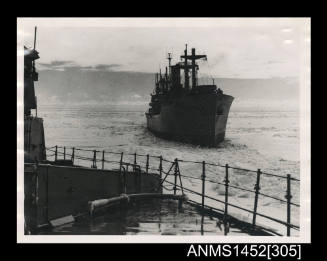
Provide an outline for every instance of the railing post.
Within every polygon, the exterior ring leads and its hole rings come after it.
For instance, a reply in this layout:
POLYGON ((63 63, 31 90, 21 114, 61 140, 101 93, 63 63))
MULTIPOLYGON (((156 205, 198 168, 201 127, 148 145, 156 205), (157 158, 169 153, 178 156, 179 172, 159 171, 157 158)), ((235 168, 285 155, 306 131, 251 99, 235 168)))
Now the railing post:
POLYGON ((227 226, 228 209, 228 197, 229 181, 229 167, 227 163, 225 166, 225 181, 224 179, 225 185, 225 202, 224 219, 224 235, 227 235, 228 229, 227 231, 226 224, 227 226))
POLYGON ((149 154, 147 154, 146 165, 146 172, 148 175, 149 165, 149 154))
POLYGON ((291 175, 289 174, 287 174, 287 193, 285 197, 287 200, 287 236, 290 236, 291 234, 291 225, 290 227, 291 221, 291 197, 292 199, 291 190, 291 175))
POLYGON ((94 150, 93 153, 94 154, 93 157, 93 163, 92 168, 97 168, 96 163, 96 150, 94 150))
POLYGON ((202 182, 202 209, 204 212, 204 207, 205 191, 205 177, 206 179, 205 170, 205 161, 203 161, 202 164, 202 176, 201 174, 202 182))
POLYGON ((102 169, 104 169, 105 156, 105 152, 103 149, 102 154, 102 169))
POLYGON ((258 202, 258 199, 260 187, 260 179, 261 171, 259 168, 257 172, 257 177, 255 187, 254 186, 255 192, 255 196, 254 207, 253 220, 252 224, 254 229, 256 222, 256 218, 258 202))
POLYGON ((75 150, 74 146, 72 149, 72 153, 71 160, 74 165, 75 150))
POLYGON ((173 187, 174 191, 174 195, 176 195, 177 186, 176 188, 177 182, 177 164, 178 160, 176 157, 175 162, 174 177, 174 189, 173 187))
POLYGON ((159 170, 160 180, 162 179, 162 156, 160 156, 159 170))
POLYGON ((181 188, 182 195, 184 195, 183 187, 182 180, 179 167, 178 162, 177 163, 177 167, 180 184, 180 188, 181 188))
POLYGON ((55 161, 57 161, 57 157, 58 153, 57 154, 58 150, 58 146, 56 144, 55 149, 55 161))
POLYGON ((125 181, 123 179, 125 178, 123 174, 122 176, 123 162, 123 152, 121 152, 120 163, 119 172, 120 176, 119 174, 120 177, 119 182, 120 180, 121 193, 125 192, 124 191, 124 185, 125 181))
POLYGON ((122 170, 123 156, 123 152, 121 152, 120 166, 120 173, 122 170))
POLYGON ((134 162, 133 171, 134 173, 136 169, 137 159, 137 155, 135 151, 134 156, 134 162))
POLYGON ((66 158, 66 147, 64 145, 64 161, 66 158))

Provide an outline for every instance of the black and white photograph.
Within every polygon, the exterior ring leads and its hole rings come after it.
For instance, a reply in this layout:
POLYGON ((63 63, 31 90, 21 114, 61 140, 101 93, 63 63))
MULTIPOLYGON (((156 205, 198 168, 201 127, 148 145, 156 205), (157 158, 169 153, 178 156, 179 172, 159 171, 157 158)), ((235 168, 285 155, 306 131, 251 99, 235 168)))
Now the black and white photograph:
POLYGON ((311 201, 310 106, 311 82, 310 47, 311 31, 310 18, 77 18, 22 18, 17 19, 17 240, 23 243, 87 243, 108 242, 112 243, 201 242, 290 242, 309 243, 311 236, 311 201))

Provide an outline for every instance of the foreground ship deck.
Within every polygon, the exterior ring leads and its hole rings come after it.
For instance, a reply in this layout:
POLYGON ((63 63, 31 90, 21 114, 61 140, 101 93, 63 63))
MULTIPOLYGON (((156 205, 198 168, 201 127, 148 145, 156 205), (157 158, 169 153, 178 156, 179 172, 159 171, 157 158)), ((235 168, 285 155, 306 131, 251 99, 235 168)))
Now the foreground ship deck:
POLYGON ((179 164, 186 161, 179 159, 171 161, 158 156, 91 150, 86 149, 59 147, 47 148, 48 158, 55 160, 37 164, 25 163, 25 221, 27 234, 113 234, 121 235, 128 234, 169 234, 175 229, 175 234, 213 234, 234 235, 238 234, 251 235, 284 235, 286 230, 288 235, 299 230, 299 226, 291 223, 291 207, 300 207, 297 203, 291 202, 291 191, 290 182, 299 182, 299 180, 289 176, 284 176, 257 171, 235 168, 227 165, 223 166, 207 162, 187 162, 202 169, 201 177, 192 176, 179 164), (254 209, 248 209, 233 202, 229 197, 229 190, 245 190, 229 180, 229 175, 244 175, 244 172, 258 177, 253 192, 254 198, 254 209), (287 184, 286 201, 278 195, 266 195, 258 190, 261 175, 274 177, 281 183, 284 179, 287 184), (283 214, 279 217, 272 217, 257 210, 259 200, 258 195, 282 202, 288 215, 283 214), (224 196, 211 194, 206 188, 214 183, 224 186, 226 191, 224 196), (223 175, 224 183, 206 177, 206 169, 216 165, 218 177, 223 175), (264 220, 269 221, 269 226, 263 224, 264 220), (239 210, 246 214, 240 216, 239 210), (127 160, 134 155, 134 160, 127 160), (190 213, 187 218, 184 213, 190 213), (94 157, 87 157, 91 153, 94 157), (288 220, 283 221, 286 215, 288 220), (99 153, 103 158, 98 158, 99 153))
MULTIPOLYGON (((200 211, 193 205, 185 203, 180 207, 177 200, 163 199, 153 199, 149 198, 140 202, 134 202, 127 207, 119 205, 91 219, 89 216, 85 216, 71 223, 56 227, 40 231, 39 234, 56 235, 148 235, 225 235, 223 221, 213 216, 207 215, 202 215, 200 211)), ((229 229, 228 235, 249 235, 249 229, 236 223, 232 223, 229 229)), ((257 232, 257 235, 269 235, 269 233, 257 232)))

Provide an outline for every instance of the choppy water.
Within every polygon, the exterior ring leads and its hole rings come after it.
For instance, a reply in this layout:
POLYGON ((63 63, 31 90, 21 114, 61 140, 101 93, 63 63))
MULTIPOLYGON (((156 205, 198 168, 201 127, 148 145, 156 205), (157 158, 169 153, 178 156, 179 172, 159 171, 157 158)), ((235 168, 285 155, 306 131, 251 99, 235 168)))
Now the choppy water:
MULTIPOLYGON (((165 158, 172 160, 176 158, 189 160, 213 162, 223 165, 227 163, 231 166, 255 170, 259 168, 264 171, 282 175, 290 174, 298 179, 300 174, 299 165, 299 114, 295 111, 263 110, 255 108, 245 110, 241 109, 232 109, 229 116, 225 141, 216 148, 207 148, 165 140, 156 137, 146 129, 146 122, 145 115, 146 105, 116 105, 80 105, 59 107, 53 106, 39 106, 39 116, 44 118, 46 142, 47 147, 56 145, 100 149, 133 153, 156 155, 161 155, 165 158)), ((286 220, 286 205, 267 198, 260 198, 258 211, 286 220)), ((286 181, 262 176, 262 193, 278 196, 284 199, 286 185, 286 181)), ((253 195, 248 193, 230 190, 232 202, 240 204, 244 207, 253 208, 253 195)), ((248 188, 252 190, 255 182, 255 177, 247 175, 235 175, 231 172, 232 184, 248 188)), ((180 166, 182 174, 200 177, 201 173, 201 166, 186 164, 180 166)), ((223 196, 224 188, 212 183, 208 188, 214 196, 223 196)), ((223 179, 223 172, 217 169, 208 168, 208 178, 223 179)), ((292 184, 293 201, 299 203, 299 184, 292 184)), ((292 207, 292 222, 299 224, 299 209, 292 207)), ((197 186, 193 181, 190 185, 197 186)), ((251 219, 250 214, 245 217, 251 219)))

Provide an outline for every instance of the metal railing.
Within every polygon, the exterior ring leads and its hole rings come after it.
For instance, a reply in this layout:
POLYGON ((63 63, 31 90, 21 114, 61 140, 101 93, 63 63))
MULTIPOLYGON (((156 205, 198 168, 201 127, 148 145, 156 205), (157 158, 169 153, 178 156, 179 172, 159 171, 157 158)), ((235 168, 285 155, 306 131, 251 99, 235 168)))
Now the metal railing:
POLYGON ((201 203, 193 201, 199 205, 203 210, 207 207, 213 208, 205 204, 205 199, 209 199, 223 204, 223 208, 224 224, 226 224, 230 216, 229 211, 229 207, 233 207, 248 213, 252 214, 252 225, 254 230, 257 225, 257 216, 267 219, 286 226, 286 235, 291 236, 291 229, 300 230, 299 226, 291 223, 291 206, 300 207, 298 203, 292 202, 291 182, 299 182, 300 180, 291 176, 290 174, 284 175, 279 175, 265 172, 260 169, 252 170, 227 165, 223 165, 202 161, 194 161, 177 159, 171 160, 164 159, 162 156, 155 156, 147 154, 128 153, 103 150, 95 150, 70 147, 53 146, 45 149, 49 152, 53 152, 47 157, 54 157, 54 161, 58 161, 60 156, 65 160, 69 160, 73 165, 78 160, 92 162, 91 168, 98 168, 97 163, 101 163, 101 169, 111 169, 106 167, 106 164, 117 164, 117 170, 122 171, 122 167, 126 172, 130 166, 134 172, 138 167, 138 171, 142 171, 146 173, 158 174, 161 180, 160 186, 169 191, 173 191, 175 196, 179 189, 183 194, 190 193, 201 197, 201 203), (286 221, 266 215, 262 213, 258 212, 258 203, 261 196, 281 202, 286 204, 286 221), (285 199, 272 195, 261 192, 261 178, 265 176, 280 180, 284 180, 286 184, 285 199), (253 210, 229 202, 229 189, 234 189, 254 194, 253 210), (254 190, 236 185, 231 185, 231 170, 236 171, 235 175, 254 175, 255 181, 254 190), (198 177, 181 174, 180 167, 180 163, 187 163, 201 165, 201 176, 198 177), (219 185, 224 186, 224 200, 214 197, 208 195, 205 190, 207 182, 219 185), (210 179, 206 176, 208 172, 216 174, 210 167, 215 167, 221 169, 224 173, 222 182, 210 179), (201 192, 196 191, 183 185, 183 180, 199 180, 201 183, 201 192), (150 159, 155 159, 157 162, 156 167, 151 167, 150 159), (84 155, 78 155, 78 153, 92 153, 92 157, 88 157, 84 155), (166 179, 171 175, 173 180, 166 179), (67 154, 67 148, 71 153, 67 154), (168 188, 169 184, 172 188, 168 188))

